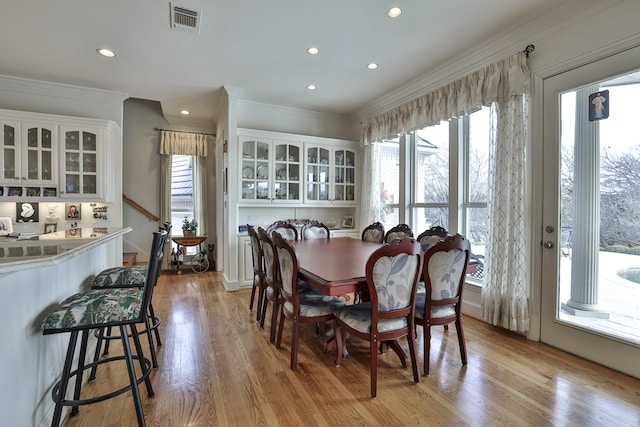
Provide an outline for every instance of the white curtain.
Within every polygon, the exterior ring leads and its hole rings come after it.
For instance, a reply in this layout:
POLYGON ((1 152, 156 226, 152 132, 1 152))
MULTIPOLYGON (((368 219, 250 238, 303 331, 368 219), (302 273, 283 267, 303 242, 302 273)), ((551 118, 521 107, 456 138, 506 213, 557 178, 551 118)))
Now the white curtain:
POLYGON ((494 103, 492 107, 492 117, 496 119, 490 144, 489 165, 490 169, 488 235, 485 256, 486 261, 482 292, 482 308, 484 320, 493 325, 520 332, 528 332, 530 320, 528 303, 529 287, 527 276, 527 240, 526 211, 527 207, 526 182, 526 147, 528 118, 527 113, 527 95, 517 95, 503 101, 494 103))
MULTIPOLYGON (((529 289, 526 273, 526 250, 528 243, 525 216, 527 207, 525 189, 525 148, 528 128, 527 101, 530 88, 530 76, 526 62, 526 54, 521 52, 484 68, 446 86, 397 107, 365 122, 363 140, 368 143, 394 138, 400 133, 412 131, 475 112, 485 106, 491 106, 495 120, 491 139, 489 211, 485 274, 482 292, 482 310, 485 321, 511 330, 523 332, 528 330, 530 321, 528 302, 529 289)), ((372 197, 363 207, 362 220, 367 221, 366 214, 377 207, 372 197)), ((368 188, 373 195, 378 193, 371 183, 368 188)), ((365 181, 369 177, 365 169, 365 181)))
POLYGON ((362 181, 362 192, 360 206, 361 206, 360 217, 360 229, 362 230, 368 225, 379 220, 380 200, 380 185, 378 165, 378 153, 379 149, 377 143, 364 145, 363 149, 364 155, 362 181))
POLYGON ((521 52, 512 56, 488 66, 448 85, 424 95, 368 120, 364 124, 364 138, 366 142, 380 141, 394 138, 400 133, 409 132, 429 126, 438 124, 442 121, 472 113, 479 110, 483 106, 491 106, 494 102, 527 93, 530 79, 525 53, 521 52))
MULTIPOLYGON (((171 188, 172 166, 172 157, 169 155, 161 155, 160 192, 160 221, 162 225, 166 222, 171 222, 171 188)), ((167 269, 171 268, 170 262, 172 261, 169 254, 171 245, 165 245, 165 255, 163 259, 163 269, 167 269)))
POLYGON ((161 137, 160 154, 168 155, 177 154, 207 157, 207 135, 198 133, 171 131, 161 131, 161 137))

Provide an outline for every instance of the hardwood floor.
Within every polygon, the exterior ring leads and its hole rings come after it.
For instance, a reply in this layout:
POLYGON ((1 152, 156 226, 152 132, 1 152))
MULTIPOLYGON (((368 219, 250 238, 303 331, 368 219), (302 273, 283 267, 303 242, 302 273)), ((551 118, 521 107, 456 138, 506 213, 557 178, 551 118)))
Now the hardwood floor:
MULTIPOLYGON (((431 375, 413 384, 411 368, 403 369, 394 353, 389 353, 379 358, 378 398, 370 399, 368 343, 351 339, 349 345, 350 355, 341 367, 333 365, 333 355, 322 352, 323 338, 316 335, 313 325, 304 325, 296 373, 289 369, 290 322, 286 322, 282 349, 278 350, 268 339, 268 320, 263 331, 248 308, 250 291, 225 292, 220 273, 194 274, 162 273, 154 295, 154 308, 162 319, 161 334, 164 345, 157 350, 160 367, 151 374, 155 396, 147 398, 145 388, 141 386, 147 426, 418 426, 640 426, 640 381, 539 343, 535 343, 468 317, 464 321, 469 363, 465 368, 461 366, 454 325, 445 333, 442 327, 432 328, 431 375)), ((65 420, 64 426, 137 426, 130 392, 113 399, 80 408, 80 414, 65 420)), ((92 395, 127 383, 126 369, 117 362, 100 367, 96 382, 83 386, 83 395, 92 395)), ((419 348, 422 349, 422 332, 419 328, 419 348)), ((113 345, 111 353, 115 355, 119 348, 113 345)))

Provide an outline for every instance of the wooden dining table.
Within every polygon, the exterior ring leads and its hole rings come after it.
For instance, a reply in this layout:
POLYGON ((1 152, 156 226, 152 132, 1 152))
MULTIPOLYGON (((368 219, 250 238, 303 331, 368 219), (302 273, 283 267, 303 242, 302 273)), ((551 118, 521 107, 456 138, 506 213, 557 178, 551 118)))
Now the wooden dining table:
MULTIPOLYGON (((342 296, 354 292, 364 292, 368 290, 365 271, 367 262, 372 253, 385 244, 381 243, 369 242, 347 237, 288 241, 296 250, 300 265, 298 276, 315 289, 327 295, 334 296, 342 296)), ((410 365, 409 357, 397 341, 385 342, 387 347, 392 349, 399 357, 404 368, 410 365)), ((331 338, 325 345, 327 352, 334 348, 335 342, 331 338)))

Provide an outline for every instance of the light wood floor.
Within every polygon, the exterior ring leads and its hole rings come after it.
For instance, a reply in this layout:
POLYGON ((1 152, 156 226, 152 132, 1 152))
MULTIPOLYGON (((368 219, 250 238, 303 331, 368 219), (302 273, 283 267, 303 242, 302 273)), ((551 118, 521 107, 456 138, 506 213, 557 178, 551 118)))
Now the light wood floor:
MULTIPOLYGON (((290 322, 286 323, 282 350, 269 343, 267 330, 260 329, 248 307, 250 291, 225 292, 218 273, 186 274, 163 273, 154 294, 154 307, 162 319, 161 332, 164 345, 157 350, 160 368, 151 374, 156 397, 149 398, 141 385, 147 425, 156 426, 453 426, 640 426, 640 381, 541 344, 533 342, 470 318, 464 319, 469 365, 461 367, 454 325, 446 334, 440 326, 432 331, 431 375, 414 385, 410 368, 403 369, 393 352, 379 358, 378 398, 370 400, 368 343, 354 340, 349 343, 350 355, 341 367, 335 367, 332 354, 322 352, 323 338, 316 335, 312 325, 304 325, 300 348, 298 371, 289 370, 290 322)), ((80 408, 80 414, 65 421, 65 426, 137 426, 130 392, 116 398, 80 408)), ((112 363, 99 369, 97 381, 82 388, 86 396, 127 383, 124 367, 112 363)))

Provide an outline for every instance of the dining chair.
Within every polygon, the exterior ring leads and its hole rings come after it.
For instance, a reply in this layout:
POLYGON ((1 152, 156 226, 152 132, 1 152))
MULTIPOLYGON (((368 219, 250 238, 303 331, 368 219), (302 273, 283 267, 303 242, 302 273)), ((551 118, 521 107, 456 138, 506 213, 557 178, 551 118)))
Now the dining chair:
POLYGON ((432 246, 443 239, 448 235, 448 231, 444 227, 438 226, 433 226, 421 233, 417 238, 417 240, 421 245, 423 252, 425 252, 432 246))
POLYGON ((372 253, 366 264, 366 277, 370 301, 334 309, 334 334, 337 347, 336 365, 342 365, 347 337, 351 335, 370 342, 371 397, 375 398, 377 394, 378 343, 395 340, 407 336, 414 379, 415 383, 420 382, 420 374, 417 364, 417 347, 414 331, 414 314, 417 284, 422 269, 423 257, 419 243, 410 237, 402 240, 395 240, 372 253))
POLYGON ((258 296, 257 300, 256 321, 260 321, 261 320, 264 291, 264 268, 263 251, 260 238, 254 227, 248 224, 247 225, 247 231, 250 238, 250 242, 252 251, 253 275, 252 291, 251 292, 249 310, 253 309, 256 291, 258 296))
POLYGON ((268 303, 272 302, 272 308, 270 330, 270 343, 275 342, 276 331, 278 314, 281 302, 280 290, 281 286, 278 274, 278 267, 276 263, 276 256, 273 241, 269 234, 261 227, 257 229, 262 249, 264 265, 263 278, 263 291, 264 295, 261 299, 262 304, 259 305, 260 315, 260 326, 264 328, 268 303))
POLYGON ((379 222, 374 222, 366 227, 363 231, 361 240, 379 243, 384 243, 385 232, 384 225, 379 222))
POLYGON ((397 239, 412 238, 413 236, 413 232, 410 227, 406 224, 398 224, 386 232, 384 240, 387 244, 397 239))
POLYGON ((423 327, 424 339, 424 374, 429 375, 430 330, 431 326, 455 323, 456 327, 462 364, 467 365, 467 356, 463 330, 461 313, 462 297, 465 279, 465 274, 471 253, 469 241, 463 235, 457 234, 445 238, 428 249, 424 255, 424 264, 422 274, 426 289, 426 293, 418 294, 416 299, 415 324, 423 327))
POLYGON ((321 238, 326 239, 330 239, 330 231, 328 227, 324 224, 315 220, 311 220, 310 222, 304 224, 301 230, 301 239, 305 240, 321 238))
POLYGON ((281 280, 281 291, 282 303, 276 344, 277 348, 281 348, 285 317, 292 320, 292 334, 291 345, 290 368, 295 371, 297 367, 297 357, 301 323, 319 323, 333 319, 333 311, 339 307, 344 306, 344 302, 336 296, 328 296, 315 290, 304 292, 298 292, 299 259, 295 250, 278 232, 274 232, 273 239, 278 270, 281 280))
MULTIPOLYGON (((69 296, 48 314, 42 323, 43 335, 57 334, 70 332, 70 339, 60 380, 53 386, 52 399, 56 402, 51 426, 59 426, 64 406, 72 406, 72 414, 77 413, 79 406, 103 401, 130 391, 133 397, 139 427, 145 425, 143 409, 138 384, 145 383, 148 396, 155 395, 149 377, 152 367, 151 362, 142 352, 137 325, 141 324, 148 328, 148 307, 150 303, 153 289, 156 284, 164 255, 164 242, 167 236, 166 231, 154 233, 145 282, 142 288, 118 288, 92 289, 69 296), (109 393, 91 398, 80 399, 84 370, 93 369, 99 365, 124 359, 128 371, 129 385, 109 393), (118 327, 124 354, 101 359, 86 365, 85 360, 89 334, 92 330, 110 327, 118 327), (76 377, 72 400, 66 398, 68 385, 72 377, 76 377), (80 349, 76 358, 76 347, 79 334, 81 334, 80 349), (138 360, 140 377, 137 376, 134 360, 138 360), (129 337, 133 338, 135 353, 130 348, 129 337), (77 360, 77 369, 73 370, 74 360, 77 360)), ((105 376, 105 381, 110 381, 109 376, 105 376)))
POLYGON ((284 239, 291 240, 298 240, 298 232, 297 228, 293 225, 285 221, 279 220, 271 224, 267 229, 267 233, 271 236, 273 233, 275 231, 281 234, 284 239))
MULTIPOLYGON (((148 265, 135 265, 133 266, 126 266, 109 268, 102 271, 92 279, 89 285, 90 289, 129 288, 143 288, 148 270, 148 265)), ((155 346, 149 335, 149 343, 153 367, 158 369, 158 365, 155 348, 157 346, 162 346, 159 330, 161 319, 157 316, 153 307, 152 299, 149 303, 149 313, 148 320, 149 324, 145 330, 138 331, 142 334, 154 332, 156 342, 155 346)), ((105 328, 95 329, 94 334, 97 339, 97 343, 94 358, 94 363, 98 360, 103 343, 104 345, 103 355, 109 354, 109 343, 113 340, 120 340, 120 335, 112 335, 112 327, 105 328)), ((158 228, 160 232, 166 232, 167 237, 162 243, 162 250, 164 250, 172 228, 171 222, 166 222, 158 228)), ((95 380, 95 369, 93 369, 90 376, 90 380, 95 380)), ((161 269, 161 265, 157 268, 161 269)))

